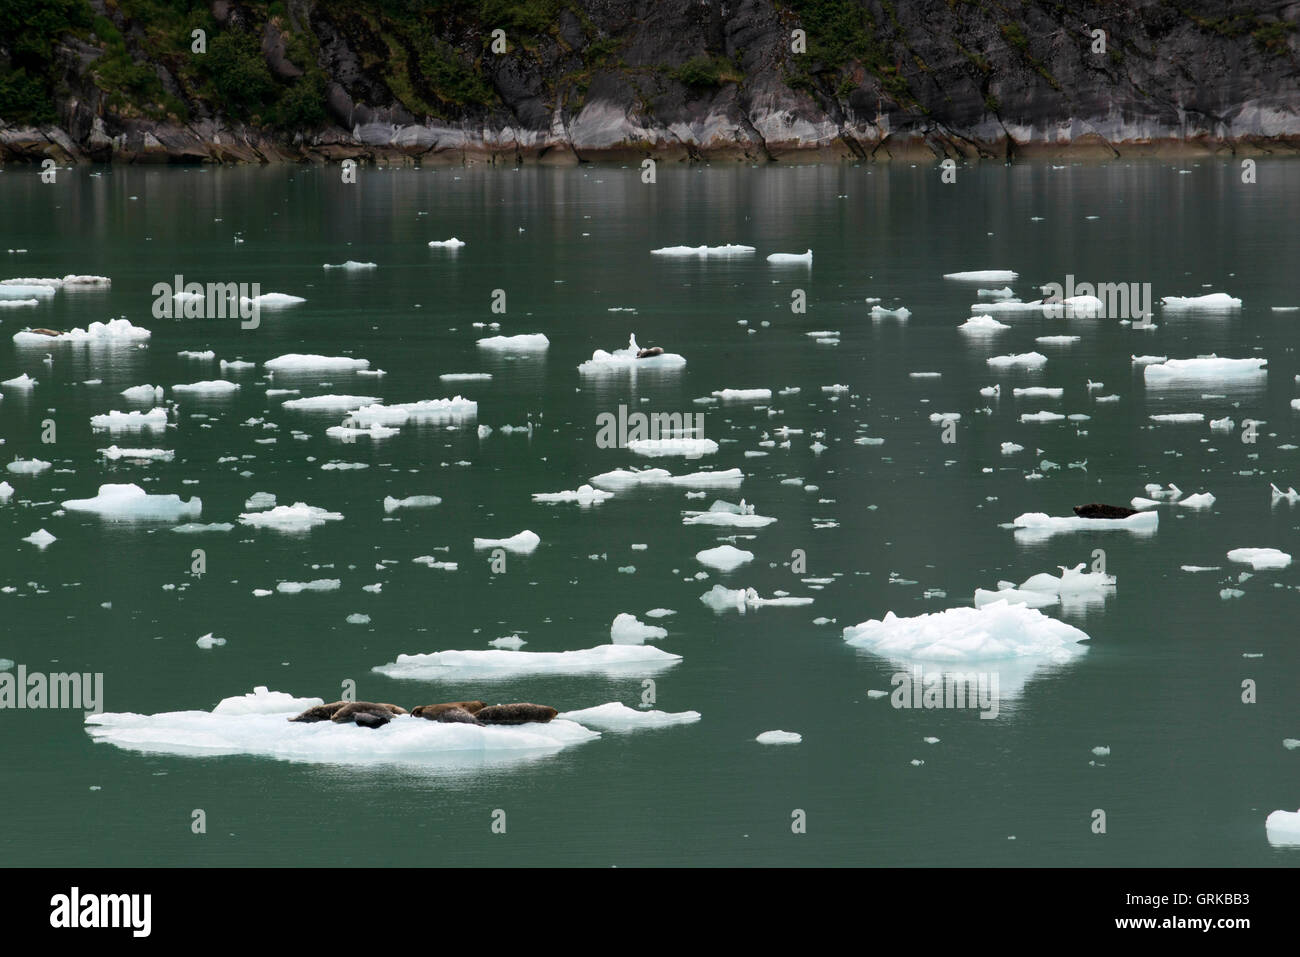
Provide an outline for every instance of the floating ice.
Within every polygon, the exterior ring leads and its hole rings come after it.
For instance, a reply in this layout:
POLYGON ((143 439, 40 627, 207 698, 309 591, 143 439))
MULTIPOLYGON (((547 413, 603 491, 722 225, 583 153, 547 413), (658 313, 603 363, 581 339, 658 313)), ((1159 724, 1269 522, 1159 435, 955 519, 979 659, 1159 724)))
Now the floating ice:
POLYGON ((342 520, 343 514, 298 502, 291 505, 280 505, 267 511, 243 513, 239 517, 239 522, 244 525, 290 532, 306 530, 332 520, 342 520))
POLYGON ((474 538, 473 545, 475 549, 503 548, 511 552, 519 554, 528 554, 534 551, 539 545, 541 540, 539 536, 530 530, 525 530, 511 537, 500 539, 474 538))
POLYGON ((613 497, 613 493, 597 489, 590 485, 584 484, 576 490, 566 491, 555 493, 533 493, 532 497, 534 501, 541 503, 575 503, 585 507, 602 502, 613 497))
POLYGON ((223 646, 227 643, 225 638, 214 637, 213 633, 207 633, 196 640, 197 647, 204 650, 209 650, 215 647, 223 646))
POLYGON ((757 743, 767 745, 799 744, 802 740, 801 734, 782 730, 771 730, 759 734, 755 739, 757 743))
POLYGON ((449 239, 440 241, 435 240, 428 243, 428 247, 438 248, 459 249, 467 244, 455 237, 449 239))
POLYGON ((175 451, 155 448, 138 448, 126 449, 113 445, 105 449, 98 450, 99 454, 110 460, 126 459, 131 460, 147 460, 170 461, 174 459, 175 451))
POLYGON ((701 719, 700 713, 695 711, 672 713, 655 710, 641 710, 630 708, 619 702, 611 702, 606 704, 575 711, 565 712, 558 715, 556 720, 567 720, 602 731, 616 732, 666 727, 697 722, 701 719))
POLYGON ((745 245, 728 244, 714 247, 703 245, 696 247, 680 246, 662 247, 651 251, 652 255, 680 257, 692 256, 701 258, 718 257, 725 257, 751 254, 756 251, 755 247, 745 245))
POLYGON ((640 369, 676 369, 686 366, 686 359, 678 354, 665 352, 659 355, 638 359, 637 356, 641 349, 634 335, 629 335, 628 347, 610 352, 600 349, 595 350, 591 358, 581 363, 578 367, 579 373, 588 374, 633 371, 640 369))
POLYGON ((406 424, 428 424, 456 422, 474 418, 477 414, 477 402, 463 398, 458 395, 453 398, 435 399, 388 405, 376 404, 362 407, 349 412, 349 419, 363 428, 376 423, 388 426, 398 426, 406 424))
POLYGON ((812 604, 815 599, 808 597, 780 596, 767 599, 761 598, 754 588, 738 589, 728 589, 718 583, 708 592, 700 596, 700 600, 714 611, 719 613, 734 610, 744 613, 750 608, 757 608, 765 606, 799 606, 812 604))
POLYGON ((224 380, 207 380, 186 384, 177 384, 172 387, 174 393, 190 393, 214 395, 228 395, 238 390, 240 385, 224 380))
POLYGON ((328 437, 347 441, 351 441, 358 437, 367 437, 373 440, 391 437, 400 433, 400 429, 382 425, 376 422, 372 422, 364 427, 357 427, 349 425, 338 425, 329 427, 324 431, 328 437))
POLYGON ((53 342, 76 342, 87 343, 117 341, 131 341, 147 339, 151 336, 150 330, 136 326, 126 319, 113 319, 106 323, 92 321, 86 329, 75 328, 54 336, 50 336, 25 330, 14 334, 13 341, 18 344, 27 345, 37 345, 53 342))
POLYGON ((1020 274, 1010 270, 972 270, 945 274, 943 278, 952 280, 997 283, 1005 283, 1015 281, 1020 274))
POLYGON ((240 297, 240 304, 244 307, 255 306, 259 308, 279 308, 306 302, 305 298, 286 294, 271 292, 252 297, 240 297))
POLYGON ((511 336, 499 336, 477 339, 477 345, 481 348, 499 351, 520 352, 526 352, 545 351, 549 346, 549 339, 543 334, 523 334, 511 336))
POLYGON ((902 320, 907 320, 911 314, 909 310, 905 307, 900 307, 896 309, 886 309, 877 305, 872 307, 869 316, 873 319, 896 318, 902 320))
POLYGON ((1046 356, 1036 352, 991 357, 986 360, 989 366, 996 369, 1015 368, 1037 369, 1045 365, 1048 360, 1046 356))
POLYGON ((536 652, 501 650, 461 650, 398 656, 394 662, 374 667, 373 671, 391 678, 428 681, 446 678, 454 681, 508 679, 527 674, 643 674, 669 667, 681 660, 681 656, 669 653, 653 646, 604 644, 592 648, 559 652, 536 652))
POLYGON ((194 534, 210 532, 228 532, 234 530, 234 525, 230 523, 185 523, 185 524, 174 526, 170 531, 185 534, 194 534))
POLYGON ((25 390, 29 390, 39 383, 30 377, 26 372, 19 376, 11 379, 0 382, 0 386, 25 390))
POLYGON ((6 481, 0 481, 0 503, 7 503, 12 497, 14 493, 14 488, 6 481))
POLYGON ((43 550, 58 539, 43 528, 30 534, 21 540, 30 543, 43 550))
POLYGON ((16 459, 6 464, 6 469, 13 474, 30 475, 34 475, 50 468, 52 463, 37 459, 23 460, 25 459, 16 459))
POLYGON ((127 388, 119 394, 131 401, 157 402, 162 400, 164 392, 163 387, 146 384, 127 388))
POLYGON ((630 613, 621 613, 616 616, 611 625, 610 634, 611 643, 619 645, 640 645, 649 640, 660 640, 668 635, 667 630, 661 627, 643 623, 630 613))
MULTIPOLYGON (((1145 364, 1144 378, 1147 385, 1154 386, 1191 381, 1214 382, 1225 380, 1234 381, 1256 379, 1266 375, 1267 359, 1261 358, 1230 359, 1211 356, 1189 359, 1171 359, 1145 364)), ((1138 357, 1146 360, 1153 357, 1138 357)))
POLYGON ((517 635, 499 637, 487 643, 493 647, 513 650, 517 650, 528 643, 517 635))
POLYGON ((354 410, 367 405, 382 403, 382 398, 370 396, 336 395, 331 394, 286 400, 281 408, 298 411, 339 413, 354 410))
POLYGON ((442 500, 440 497, 432 495, 415 495, 399 499, 391 496, 386 496, 383 500, 383 508, 386 513, 403 508, 424 507, 431 507, 440 504, 442 500))
POLYGON ((811 265, 813 257, 812 250, 808 249, 805 253, 801 254, 781 253, 774 253, 767 256, 766 261, 773 264, 796 264, 811 265))
POLYGON ((332 357, 314 354, 303 354, 289 353, 264 362, 264 369, 274 373, 337 373, 368 369, 370 364, 369 360, 338 356, 332 357))
POLYGON ((1182 297, 1176 296, 1162 297, 1162 306, 1167 310, 1199 310, 1220 311, 1238 309, 1242 306, 1242 300, 1223 293, 1212 293, 1203 295, 1190 297, 1182 297))
POLYGON ((317 579, 307 582, 283 581, 276 584, 276 591, 283 594, 298 594, 304 592, 320 592, 335 591, 341 589, 341 579, 317 579))
POLYGON ((1035 338, 1035 343, 1050 345, 1069 345, 1081 340, 1081 336, 1067 335, 1051 335, 1049 336, 1040 336, 1035 338))
POLYGON ((742 483, 744 476, 738 468, 716 471, 702 471, 676 476, 661 468, 650 468, 642 470, 631 470, 619 469, 594 476, 589 480, 592 485, 607 488, 620 489, 642 485, 667 485, 694 488, 735 488, 742 483))
POLYGON ((715 547, 698 552, 695 557, 702 564, 721 571, 731 571, 754 559, 754 553, 740 549, 728 544, 715 547))
POLYGON ((1274 548, 1236 548, 1227 553, 1228 559, 1233 562, 1249 564, 1256 570, 1287 568, 1291 563, 1291 555, 1274 548))
POLYGON ((1300 846, 1300 810, 1293 812, 1282 810, 1275 810, 1268 815, 1265 822, 1267 839, 1271 845, 1280 846, 1300 846))
POLYGON ((197 496, 186 501, 174 494, 148 494, 139 485, 128 484, 101 484, 95 498, 63 501, 62 506, 70 511, 96 513, 102 518, 114 521, 148 520, 177 521, 187 518, 198 518, 203 504, 197 496))
POLYGON ((1024 388, 1013 388, 1013 395, 1019 397, 1056 398, 1062 397, 1064 392, 1064 388, 1050 387, 1026 387, 1024 388))
POLYGON ((724 401, 766 401, 771 399, 772 394, 770 389, 728 389, 712 391, 711 395, 724 401))
POLYGON ((335 265, 329 264, 323 264, 323 268, 327 270, 334 269, 341 269, 347 271, 367 270, 377 268, 377 264, 372 262, 360 262, 352 260, 348 260, 343 263, 335 265))
POLYGON ((627 449, 635 454, 650 457, 682 456, 692 458, 718 452, 718 444, 711 439, 695 438, 674 438, 670 439, 641 439, 628 441, 627 449))
POLYGON ((977 315, 969 318, 958 327, 961 331, 971 333, 990 333, 1010 329, 1009 325, 998 321, 987 315, 977 315))
POLYGON ((341 765, 371 765, 392 764, 442 769, 470 768, 487 763, 517 762, 599 738, 599 733, 567 720, 519 725, 477 725, 436 722, 404 715, 395 716, 391 722, 379 729, 329 722, 301 723, 286 720, 321 699, 292 699, 275 692, 266 693, 275 699, 243 706, 245 710, 182 711, 147 715, 128 713, 88 714, 85 719, 90 736, 126 750, 194 757, 248 755, 286 761, 341 765))
POLYGON ((1142 535, 1151 535, 1157 530, 1159 518, 1157 512, 1142 512, 1120 519, 1090 519, 1077 516, 1053 517, 1041 512, 1019 514, 1012 522, 1017 540, 1029 541, 1049 538, 1056 534, 1081 531, 1109 531, 1120 530, 1142 535))
POLYGON ((889 611, 883 620, 871 620, 843 629, 844 639, 850 644, 890 658, 912 661, 944 663, 982 662, 1031 657, 1058 663, 1066 662, 1085 651, 1081 643, 1089 640, 1089 636, 1077 628, 1049 617, 1036 609, 999 601, 978 608, 961 607, 901 619, 889 611))
POLYGON ((1203 422, 1205 418, 1203 414, 1199 413, 1169 413, 1165 414, 1157 414, 1148 416, 1151 421, 1175 424, 1187 424, 1203 422))
POLYGON ((1085 572, 1083 562, 1071 568, 1060 566, 1060 577, 1047 573, 1036 574, 1017 587, 1002 587, 1011 583, 1000 583, 997 592, 977 588, 974 598, 974 605, 977 609, 1003 599, 1010 604, 1023 604, 1035 609, 1060 602, 1067 607, 1102 602, 1116 585, 1115 576, 1099 572, 1085 572))
POLYGON ((162 407, 156 407, 148 412, 134 411, 125 413, 115 410, 105 414, 92 415, 91 420, 92 428, 113 431, 148 429, 163 429, 167 424, 167 410, 162 407))

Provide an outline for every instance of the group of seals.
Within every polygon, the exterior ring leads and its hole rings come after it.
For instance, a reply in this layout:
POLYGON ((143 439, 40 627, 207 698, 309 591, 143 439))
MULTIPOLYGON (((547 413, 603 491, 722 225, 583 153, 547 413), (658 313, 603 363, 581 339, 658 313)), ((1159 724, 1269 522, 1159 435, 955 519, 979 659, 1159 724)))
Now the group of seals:
POLYGON ((409 714, 406 710, 393 704, 383 703, 338 701, 328 704, 315 706, 288 720, 295 722, 312 723, 326 720, 341 724, 352 723, 365 727, 376 728, 388 723, 396 715, 409 714))
POLYGON ((660 347, 655 346, 641 349, 638 351, 636 358, 641 359, 654 357, 662 355, 665 351, 660 347))
POLYGON ((1138 510, 1128 507, 1097 503, 1091 503, 1072 507, 1075 513, 1079 517, 1087 519, 1122 519, 1137 514, 1138 510))
POLYGON ((408 712, 399 706, 383 703, 340 701, 312 707, 288 720, 294 722, 313 723, 327 720, 337 724, 354 723, 361 727, 377 728, 389 723, 393 716, 406 714, 438 722, 483 725, 499 724, 514 725, 533 722, 542 723, 551 721, 559 713, 555 708, 525 702, 487 706, 482 700, 448 702, 419 706, 408 712))

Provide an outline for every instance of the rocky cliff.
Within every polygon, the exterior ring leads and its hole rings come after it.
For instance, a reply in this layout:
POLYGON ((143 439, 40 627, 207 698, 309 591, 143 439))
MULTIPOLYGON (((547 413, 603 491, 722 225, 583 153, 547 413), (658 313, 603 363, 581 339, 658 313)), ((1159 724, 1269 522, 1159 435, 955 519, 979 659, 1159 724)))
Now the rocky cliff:
POLYGON ((989 0, 287 0, 272 3, 190 0, 0 0, 0 159, 191 162, 321 161, 351 157, 379 162, 573 162, 655 158, 720 160, 996 158, 1064 154, 1104 157, 1173 151, 1300 152, 1300 2, 1137 0, 1077 2, 989 0))

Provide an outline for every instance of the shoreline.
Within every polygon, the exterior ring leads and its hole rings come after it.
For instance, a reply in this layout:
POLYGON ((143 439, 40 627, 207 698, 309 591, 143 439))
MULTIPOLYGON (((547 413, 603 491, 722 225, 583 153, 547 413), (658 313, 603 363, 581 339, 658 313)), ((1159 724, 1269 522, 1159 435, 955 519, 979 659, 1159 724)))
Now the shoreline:
POLYGON ((1300 157, 1300 134, 1221 136, 1155 136, 1112 140, 1092 131, 1071 137, 1018 139, 1006 133, 991 140, 952 132, 892 134, 868 138, 843 133, 808 139, 795 137, 766 141, 743 139, 741 130, 721 132, 705 143, 681 139, 668 129, 631 141, 586 143, 562 136, 508 130, 471 130, 446 126, 369 124, 349 131, 336 127, 310 137, 276 135, 253 127, 227 127, 208 122, 192 125, 139 122, 127 124, 126 131, 110 138, 97 118, 89 132, 76 138, 63 127, 0 126, 0 165, 37 165, 49 158, 60 164, 167 165, 319 165, 350 160, 373 166, 578 165, 609 163, 640 163, 647 158, 666 163, 834 164, 841 163, 939 162, 944 159, 1013 162, 1024 160, 1083 159, 1100 161, 1202 157, 1300 157))

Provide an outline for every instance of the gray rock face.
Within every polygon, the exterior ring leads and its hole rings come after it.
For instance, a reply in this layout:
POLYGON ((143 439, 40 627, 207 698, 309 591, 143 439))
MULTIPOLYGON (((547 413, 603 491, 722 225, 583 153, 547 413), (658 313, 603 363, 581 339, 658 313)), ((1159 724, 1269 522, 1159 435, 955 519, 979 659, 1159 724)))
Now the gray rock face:
MULTIPOLYGON (((255 29, 270 74, 287 85, 305 72, 288 54, 287 31, 311 29, 329 124, 312 130, 274 129, 231 122, 215 104, 189 102, 190 121, 155 120, 114 105, 89 77, 100 48, 69 36, 57 53, 68 80, 60 86, 57 127, 35 128, 0 121, 0 160, 89 160, 189 162, 331 161, 349 157, 385 163, 566 163, 632 159, 769 161, 786 159, 932 160, 938 157, 1126 156, 1163 153, 1300 153, 1300 2, 1243 3, 1236 0, 1186 0, 1185 8, 1154 0, 1004 7, 954 0, 583 0, 561 7, 551 30, 536 36, 510 29, 506 54, 489 52, 492 23, 429 19, 438 48, 486 81, 491 102, 445 99, 418 75, 422 52, 392 38, 364 0, 350 14, 306 0, 292 0, 290 18, 261 22, 250 8, 219 0, 211 8, 218 23, 255 29), (830 8, 852 14, 847 20, 826 20, 830 8), (796 51, 798 30, 807 31, 806 53, 796 51)), ((164 65, 155 63, 164 90, 180 100, 183 91, 164 65)))

